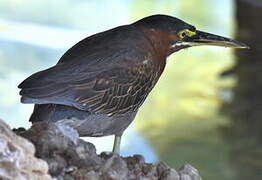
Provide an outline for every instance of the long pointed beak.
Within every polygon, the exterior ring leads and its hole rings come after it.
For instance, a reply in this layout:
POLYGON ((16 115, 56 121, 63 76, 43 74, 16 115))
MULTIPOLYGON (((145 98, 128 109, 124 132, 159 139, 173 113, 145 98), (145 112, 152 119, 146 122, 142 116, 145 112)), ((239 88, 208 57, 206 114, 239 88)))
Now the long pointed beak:
POLYGON ((228 38, 213 34, 200 31, 196 31, 196 35, 189 37, 184 41, 190 46, 210 45, 214 46, 218 46, 234 48, 249 48, 248 46, 243 43, 233 40, 228 38))

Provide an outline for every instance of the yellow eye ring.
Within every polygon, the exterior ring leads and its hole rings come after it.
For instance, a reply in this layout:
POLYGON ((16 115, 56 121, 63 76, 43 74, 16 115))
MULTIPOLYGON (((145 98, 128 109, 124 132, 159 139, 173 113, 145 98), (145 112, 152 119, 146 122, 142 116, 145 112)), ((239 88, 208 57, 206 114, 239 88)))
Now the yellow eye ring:
POLYGON ((194 31, 192 31, 188 29, 183 29, 185 30, 182 30, 177 33, 179 38, 182 39, 186 37, 190 37, 196 35, 196 32, 194 31))

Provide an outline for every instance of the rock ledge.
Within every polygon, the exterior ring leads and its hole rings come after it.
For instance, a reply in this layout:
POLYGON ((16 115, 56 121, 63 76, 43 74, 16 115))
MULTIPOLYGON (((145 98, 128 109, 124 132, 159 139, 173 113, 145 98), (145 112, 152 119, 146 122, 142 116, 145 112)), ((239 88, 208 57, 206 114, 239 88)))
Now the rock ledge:
POLYGON ((141 155, 135 155, 131 157, 123 157, 109 153, 103 153, 97 155, 94 145, 79 138, 78 133, 72 128, 58 124, 50 124, 42 122, 34 124, 30 129, 24 130, 21 128, 15 131, 20 137, 12 132, 8 126, 4 122, 0 120, 0 179, 42 179, 75 180, 73 179, 82 180, 202 180, 197 170, 187 163, 178 170, 169 167, 164 163, 161 162, 157 164, 146 163, 144 159, 141 155), (29 143, 26 139, 30 141, 29 143), (34 144, 33 146, 30 142, 34 144))

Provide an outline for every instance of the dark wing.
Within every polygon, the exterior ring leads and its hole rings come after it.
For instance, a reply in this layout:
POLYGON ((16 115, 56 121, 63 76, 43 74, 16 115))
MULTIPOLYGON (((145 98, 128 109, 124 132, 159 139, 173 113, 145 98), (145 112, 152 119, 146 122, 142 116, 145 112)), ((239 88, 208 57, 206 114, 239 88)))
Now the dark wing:
MULTIPOLYGON (((94 113, 113 114, 120 114, 129 111, 135 111, 143 102, 155 83, 158 76, 156 72, 153 71, 154 68, 150 68, 150 66, 142 64, 141 65, 137 64, 137 65, 130 64, 126 66, 113 68, 99 73, 93 78, 88 77, 85 79, 72 81, 72 79, 66 82, 55 82, 55 80, 37 87, 22 87, 21 93, 23 102, 27 103, 44 104, 48 103, 61 104, 73 106, 79 109, 94 113)), ((48 74, 48 72, 41 72, 48 74)))
MULTIPOLYGON (((59 63, 55 66, 49 69, 37 73, 31 76, 18 86, 23 90, 19 91, 22 96, 22 102, 27 103, 42 104, 46 104, 50 103, 67 105, 76 107, 76 108, 94 113, 100 113, 112 115, 136 110, 143 102, 155 84, 159 76, 157 66, 153 60, 147 58, 153 58, 153 53, 150 48, 145 51, 142 47, 132 47, 125 48, 115 48, 104 51, 97 51, 96 53, 85 56, 80 56, 79 60, 73 59, 69 62, 65 63, 59 63), (98 61, 88 61, 89 58, 94 58, 98 61)), ((140 43, 143 46, 144 41, 140 43)))
POLYGON ((152 88, 156 73, 150 71, 147 67, 139 66, 132 66, 125 68, 118 68, 103 72, 93 81, 87 83, 86 81, 75 83, 70 85, 76 95, 75 103, 77 101, 77 107, 92 112, 96 113, 111 114, 119 114, 124 113, 128 111, 136 111, 143 102, 152 88))

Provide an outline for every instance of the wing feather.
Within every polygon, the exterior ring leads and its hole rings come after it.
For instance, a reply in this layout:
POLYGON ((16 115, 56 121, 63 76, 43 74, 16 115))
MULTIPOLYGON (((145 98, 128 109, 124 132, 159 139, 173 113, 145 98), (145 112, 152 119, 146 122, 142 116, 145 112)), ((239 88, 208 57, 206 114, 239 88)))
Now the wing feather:
POLYGON ((112 42, 113 46, 106 49, 103 45, 91 47, 86 40, 82 41, 67 52, 61 59, 58 64, 53 67, 35 74, 31 76, 19 85, 21 89, 20 93, 22 96, 22 102, 26 103, 45 104, 51 103, 54 104, 61 104, 75 107, 82 110, 97 114, 101 113, 111 115, 124 113, 128 111, 133 111, 137 110, 153 87, 160 76, 157 61, 153 60, 154 54, 153 48, 149 46, 147 41, 140 35, 135 37, 141 37, 134 41, 134 37, 130 37, 126 35, 117 35, 113 34, 118 38, 117 42, 114 41, 114 37, 110 36, 109 40, 112 42), (143 47, 149 47, 146 50, 136 45, 139 44, 143 47), (129 38, 131 38, 133 43, 129 43, 129 38), (121 36, 122 41, 119 41, 119 36, 121 36), (88 48, 88 50, 84 48, 85 44, 88 48))

